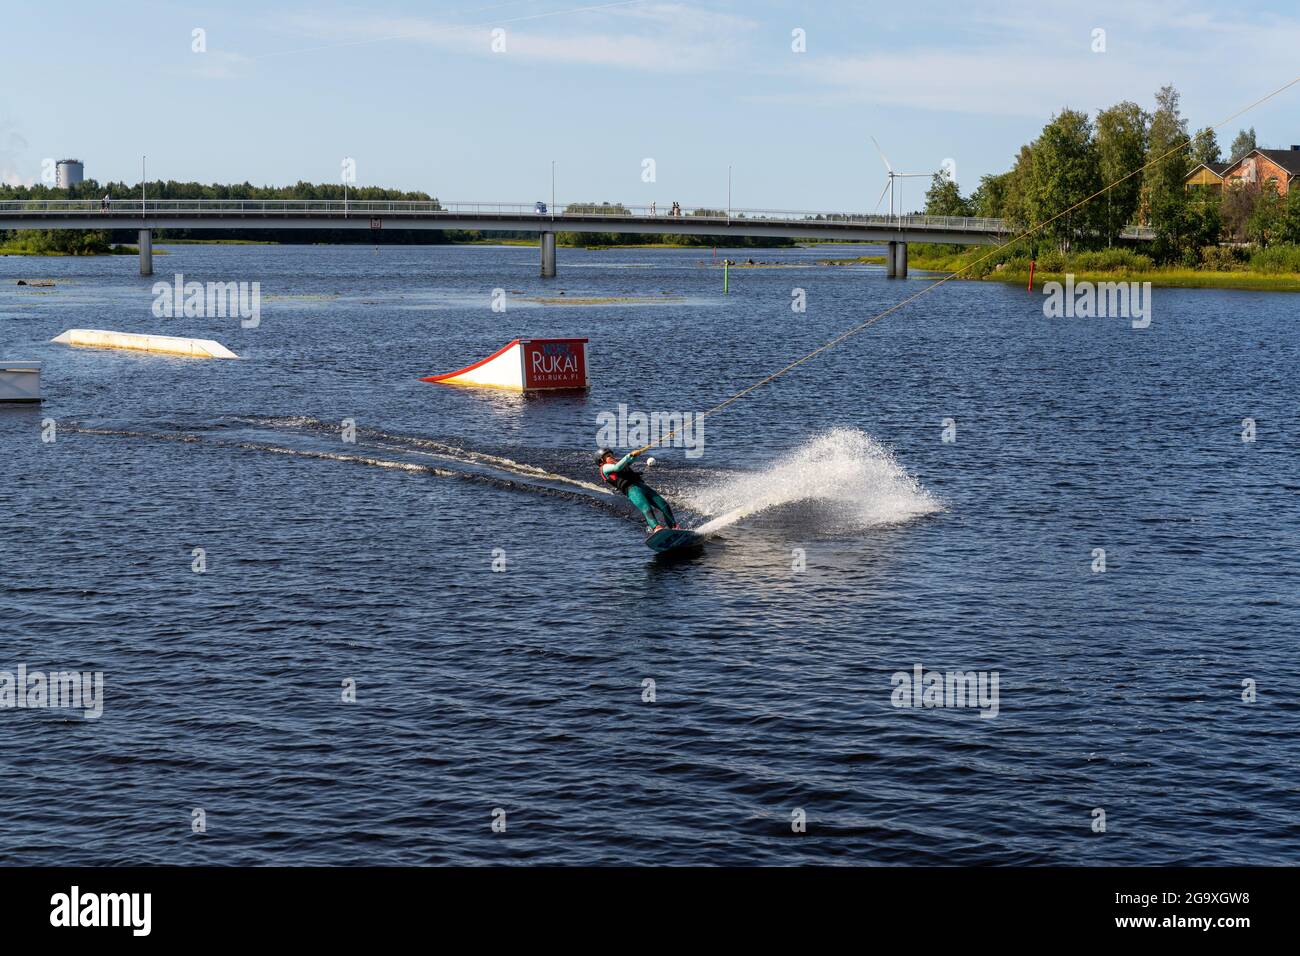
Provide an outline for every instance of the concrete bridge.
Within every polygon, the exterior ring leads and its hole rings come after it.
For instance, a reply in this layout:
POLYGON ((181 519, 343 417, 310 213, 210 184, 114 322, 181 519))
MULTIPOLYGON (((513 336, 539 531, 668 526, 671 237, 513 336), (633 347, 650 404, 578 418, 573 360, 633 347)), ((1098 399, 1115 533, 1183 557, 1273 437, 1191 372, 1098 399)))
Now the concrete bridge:
MULTIPOLYGON (((922 216, 885 216, 854 213, 751 209, 683 208, 679 214, 649 206, 571 204, 562 210, 548 210, 540 204, 324 200, 166 200, 114 199, 106 206, 99 200, 30 200, 0 201, 0 230, 49 229, 138 230, 141 275, 152 275, 152 234, 154 229, 227 230, 288 229, 340 229, 465 230, 537 233, 541 241, 541 276, 555 276, 556 232, 603 232, 694 235, 777 238, 876 242, 887 245, 886 266, 889 277, 907 276, 907 243, 912 242, 1001 245, 1015 235, 1004 219, 922 216)), ((1151 238, 1131 226, 1121 238, 1151 238)))

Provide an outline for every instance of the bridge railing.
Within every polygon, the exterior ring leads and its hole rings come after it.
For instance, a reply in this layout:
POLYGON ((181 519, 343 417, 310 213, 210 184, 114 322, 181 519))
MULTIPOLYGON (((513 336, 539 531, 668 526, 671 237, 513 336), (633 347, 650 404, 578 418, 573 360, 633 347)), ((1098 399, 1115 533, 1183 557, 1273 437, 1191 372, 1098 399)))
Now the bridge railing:
POLYGON ((152 199, 113 199, 107 204, 95 199, 71 200, 32 199, 0 201, 0 214, 54 218, 71 215, 103 215, 114 220, 128 217, 173 216, 217 217, 230 216, 417 217, 479 217, 549 219, 558 223, 576 220, 629 219, 662 221, 666 232, 671 232, 674 223, 757 221, 897 229, 984 233, 1008 233, 1004 220, 973 217, 923 216, 894 216, 863 213, 777 209, 735 208, 727 210, 706 206, 679 206, 676 212, 671 206, 573 203, 540 212, 538 203, 466 202, 368 200, 152 199))

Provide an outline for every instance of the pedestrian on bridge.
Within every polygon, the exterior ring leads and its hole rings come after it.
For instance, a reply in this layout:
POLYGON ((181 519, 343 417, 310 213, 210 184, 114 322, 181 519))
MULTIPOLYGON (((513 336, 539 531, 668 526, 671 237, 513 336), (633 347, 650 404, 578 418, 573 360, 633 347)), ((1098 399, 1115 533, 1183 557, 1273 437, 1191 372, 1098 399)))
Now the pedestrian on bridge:
POLYGON ((101 204, 101 211, 108 211, 111 199, 110 200, 110 196, 107 192, 103 198, 101 204))

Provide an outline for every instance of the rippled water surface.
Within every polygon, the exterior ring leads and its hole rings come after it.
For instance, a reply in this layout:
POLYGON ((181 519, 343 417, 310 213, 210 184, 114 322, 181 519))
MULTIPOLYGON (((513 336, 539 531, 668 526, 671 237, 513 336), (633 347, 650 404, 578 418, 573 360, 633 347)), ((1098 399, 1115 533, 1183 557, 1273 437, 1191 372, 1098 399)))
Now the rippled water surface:
POLYGON ((0 709, 0 861, 11 863, 326 863, 1038 864, 1287 863, 1300 859, 1297 693, 1299 297, 1259 293, 1156 289, 1149 330, 1120 319, 1044 319, 1041 295, 997 284, 951 282, 705 421, 701 456, 662 450, 648 476, 690 522, 723 525, 700 555, 656 560, 628 504, 601 491, 591 455, 601 411, 699 412, 921 287, 925 277, 890 282, 879 267, 819 267, 816 260, 863 249, 757 251, 753 257, 785 267, 734 270, 728 297, 707 250, 560 250, 558 279, 539 280, 537 248, 174 246, 154 260, 160 278, 261 282, 261 326, 204 318, 157 319, 134 258, 0 260, 0 358, 44 360, 45 405, 0 408, 0 669, 103 671, 103 716, 59 709, 0 709), (594 384, 589 394, 523 398, 422 383, 522 336, 589 336, 594 384), (215 337, 242 357, 218 362, 68 348, 47 341, 73 327, 215 337), (997 673, 997 709, 896 707, 892 674, 928 670, 997 673), (525 301, 560 294, 632 301, 575 305, 525 301), (17 278, 54 278, 55 288, 16 287, 17 278), (506 291, 507 312, 491 311, 493 289, 506 291), (807 312, 792 311, 793 289, 806 290, 807 312))

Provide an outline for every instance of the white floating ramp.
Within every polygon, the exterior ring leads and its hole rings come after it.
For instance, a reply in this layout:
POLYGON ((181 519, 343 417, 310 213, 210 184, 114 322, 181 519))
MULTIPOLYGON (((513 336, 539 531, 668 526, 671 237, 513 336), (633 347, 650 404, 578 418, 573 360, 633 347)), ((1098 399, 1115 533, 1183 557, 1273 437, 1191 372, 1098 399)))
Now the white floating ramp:
POLYGON ((54 343, 94 348, 131 350, 178 355, 200 358, 239 358, 236 354, 215 340, 86 329, 71 329, 52 339, 54 343))
POLYGON ((445 384, 500 388, 524 392, 537 391, 583 389, 589 387, 586 338, 515 339, 488 357, 455 372, 425 377, 420 380, 445 384))
POLYGON ((41 361, 16 361, 0 359, 0 402, 38 402, 42 400, 40 383, 41 361))

